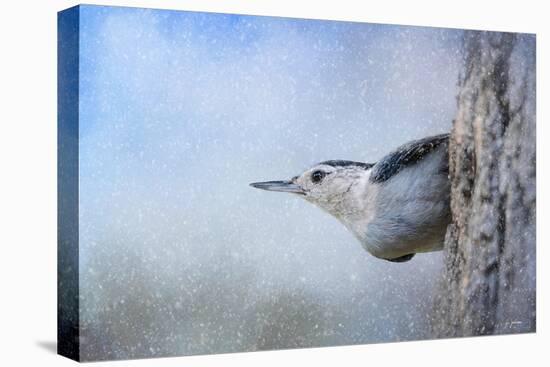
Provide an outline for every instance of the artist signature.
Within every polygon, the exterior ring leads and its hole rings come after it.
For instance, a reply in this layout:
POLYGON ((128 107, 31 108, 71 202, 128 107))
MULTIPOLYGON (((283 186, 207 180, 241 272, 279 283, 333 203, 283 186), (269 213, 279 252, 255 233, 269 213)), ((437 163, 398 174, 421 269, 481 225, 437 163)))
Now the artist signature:
POLYGON ((512 329, 516 327, 519 327, 522 323, 522 321, 507 321, 502 324, 502 329, 512 329))

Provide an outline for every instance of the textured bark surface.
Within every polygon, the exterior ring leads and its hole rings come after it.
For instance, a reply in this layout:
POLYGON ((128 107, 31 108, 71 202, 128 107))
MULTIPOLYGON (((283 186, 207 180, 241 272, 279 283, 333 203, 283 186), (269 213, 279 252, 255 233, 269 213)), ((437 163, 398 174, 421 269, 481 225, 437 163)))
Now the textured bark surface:
POLYGON ((478 32, 465 32, 465 61, 463 74, 460 79, 457 116, 454 122, 449 149, 450 166, 452 223, 448 229, 445 244, 445 273, 436 302, 433 328, 436 336, 443 337, 497 334, 535 331, 535 250, 536 181, 535 162, 535 37, 531 35, 517 35, 506 33, 478 32))

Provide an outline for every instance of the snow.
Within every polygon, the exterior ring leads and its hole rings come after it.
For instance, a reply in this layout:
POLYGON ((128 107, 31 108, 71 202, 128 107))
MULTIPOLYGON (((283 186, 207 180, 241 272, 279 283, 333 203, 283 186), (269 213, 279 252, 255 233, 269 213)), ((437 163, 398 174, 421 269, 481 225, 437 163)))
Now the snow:
POLYGON ((298 197, 253 190, 248 182, 290 178, 312 164, 331 158, 373 162, 405 141, 448 131, 455 113, 461 31, 456 30, 123 8, 83 6, 81 10, 80 149, 80 302, 82 358, 88 360, 208 353, 420 339, 430 337, 428 326, 432 294, 443 266, 441 253, 421 254, 408 263, 394 264, 372 258, 338 222, 298 197))

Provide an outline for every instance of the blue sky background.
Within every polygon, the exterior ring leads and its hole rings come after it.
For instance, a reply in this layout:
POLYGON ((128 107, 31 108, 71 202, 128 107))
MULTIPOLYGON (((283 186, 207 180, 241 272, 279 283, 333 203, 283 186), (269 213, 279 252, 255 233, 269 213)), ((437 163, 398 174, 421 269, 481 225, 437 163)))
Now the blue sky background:
POLYGON ((461 31, 455 30, 356 23, 91 6, 80 7, 80 229, 82 352, 84 359, 98 359, 241 351, 289 347, 330 345, 429 338, 430 297, 442 267, 441 254, 420 254, 408 263, 394 264, 372 258, 336 220, 295 196, 264 192, 247 187, 249 182, 290 178, 316 162, 329 159, 346 159, 373 162, 407 140, 449 131, 455 110, 456 83, 461 63, 461 31))

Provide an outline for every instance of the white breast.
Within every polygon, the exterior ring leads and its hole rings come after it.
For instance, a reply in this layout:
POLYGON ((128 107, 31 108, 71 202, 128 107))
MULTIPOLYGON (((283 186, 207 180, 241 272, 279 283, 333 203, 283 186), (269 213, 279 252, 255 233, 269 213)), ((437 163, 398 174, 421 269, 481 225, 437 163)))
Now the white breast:
POLYGON ((440 170, 447 158, 444 149, 439 149, 427 156, 420 162, 405 168, 387 181, 380 183, 370 183, 367 173, 355 190, 356 200, 362 201, 363 209, 354 217, 341 220, 355 235, 361 242, 364 248, 375 256, 383 258, 394 258, 413 253, 438 250, 442 247, 447 225, 450 220, 449 198, 450 192, 448 176, 440 170))

